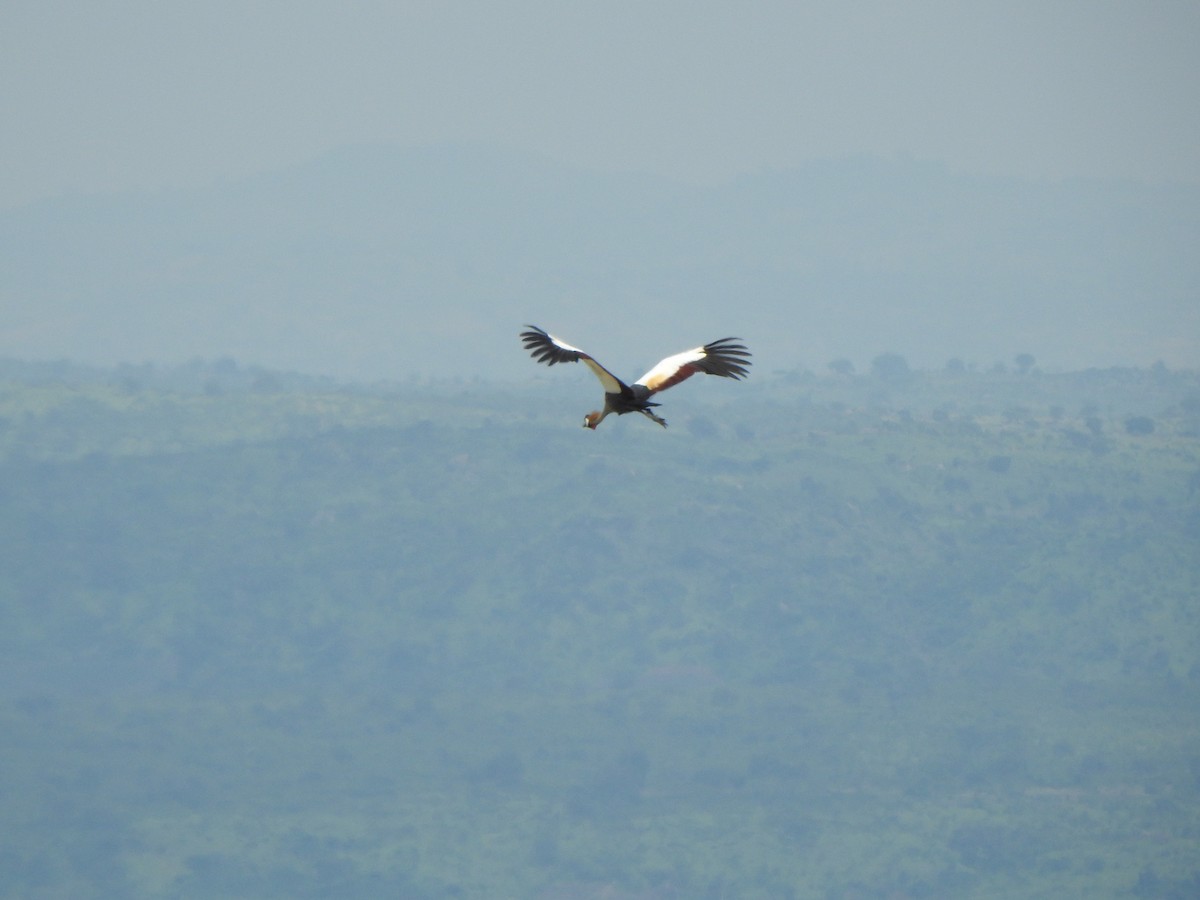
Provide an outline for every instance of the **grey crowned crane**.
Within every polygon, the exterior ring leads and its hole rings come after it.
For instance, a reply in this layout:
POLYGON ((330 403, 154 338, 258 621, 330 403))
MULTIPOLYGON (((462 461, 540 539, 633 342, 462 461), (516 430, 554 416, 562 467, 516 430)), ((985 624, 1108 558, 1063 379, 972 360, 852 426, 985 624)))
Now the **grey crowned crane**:
POLYGON ((549 364, 583 361, 600 381, 606 393, 603 410, 591 412, 585 416, 584 427, 594 430, 607 415, 639 412, 665 428, 667 422, 650 410, 661 404, 650 402, 650 398, 698 373, 741 379, 747 375, 751 354, 738 338, 725 338, 664 358, 632 385, 627 385, 601 365, 590 355, 535 326, 530 325, 520 335, 525 347, 537 362, 549 364))

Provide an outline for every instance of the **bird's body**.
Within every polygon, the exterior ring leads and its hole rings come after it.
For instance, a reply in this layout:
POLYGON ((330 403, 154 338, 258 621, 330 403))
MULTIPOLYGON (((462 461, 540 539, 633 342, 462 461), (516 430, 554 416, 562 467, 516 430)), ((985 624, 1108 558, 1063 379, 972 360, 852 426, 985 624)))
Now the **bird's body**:
POLYGON ((726 338, 664 358, 633 384, 626 384, 606 369, 587 353, 534 326, 527 326, 528 330, 521 333, 522 341, 535 360, 550 365, 565 362, 584 361, 601 383, 605 392, 605 402, 602 410, 590 413, 585 417, 584 426, 594 430, 607 415, 639 412, 666 428, 666 421, 650 410, 660 404, 650 401, 651 397, 685 380, 698 372, 737 379, 745 378, 750 364, 750 352, 735 338, 726 338))

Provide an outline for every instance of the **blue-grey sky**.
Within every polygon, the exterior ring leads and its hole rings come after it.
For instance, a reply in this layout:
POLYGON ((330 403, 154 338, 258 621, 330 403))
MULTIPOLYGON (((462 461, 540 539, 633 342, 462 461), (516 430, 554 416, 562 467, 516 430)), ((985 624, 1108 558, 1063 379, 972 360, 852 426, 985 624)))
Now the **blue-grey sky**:
POLYGON ((1200 181, 1200 2, 1036 0, 815 3, 658 2, 525 0, 504 3, 428 2, 75 2, 12 0, 0 8, 0 209, 70 192, 194 186, 300 162, 347 144, 386 142, 406 147, 446 141, 474 141, 534 152, 591 169, 636 170, 702 182, 845 155, 905 156, 942 161, 961 171, 1034 177, 1117 176, 1156 181, 1200 181))

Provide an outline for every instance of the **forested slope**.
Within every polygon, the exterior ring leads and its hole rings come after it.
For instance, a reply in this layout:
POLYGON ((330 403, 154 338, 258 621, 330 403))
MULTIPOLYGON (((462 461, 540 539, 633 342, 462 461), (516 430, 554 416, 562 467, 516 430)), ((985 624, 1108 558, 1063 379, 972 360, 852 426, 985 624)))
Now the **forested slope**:
POLYGON ((513 386, 472 383, 354 387, 225 365, 91 371, 4 364, 0 374, 0 727, 5 896, 353 897, 1193 897, 1200 883, 1200 378, 1170 371, 885 373, 821 377, 797 371, 670 393, 666 432, 641 419, 609 420, 594 434, 577 427, 595 386, 581 377, 513 386))

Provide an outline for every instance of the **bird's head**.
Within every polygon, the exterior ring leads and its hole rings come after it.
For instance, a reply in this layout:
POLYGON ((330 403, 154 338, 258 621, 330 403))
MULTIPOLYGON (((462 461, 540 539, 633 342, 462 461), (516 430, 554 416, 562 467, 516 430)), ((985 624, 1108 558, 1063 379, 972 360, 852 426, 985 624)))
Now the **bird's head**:
POLYGON ((604 416, 601 412, 593 411, 586 415, 582 426, 594 431, 604 416))

